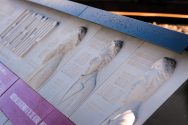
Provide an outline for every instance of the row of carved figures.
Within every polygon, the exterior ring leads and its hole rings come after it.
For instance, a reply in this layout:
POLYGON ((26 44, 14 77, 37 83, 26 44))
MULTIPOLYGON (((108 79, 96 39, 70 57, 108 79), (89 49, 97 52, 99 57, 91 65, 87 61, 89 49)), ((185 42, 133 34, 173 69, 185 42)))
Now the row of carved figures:
MULTIPOLYGON (((104 125, 130 125, 134 124, 137 113, 139 108, 142 104, 145 101, 163 85, 170 77, 173 73, 176 67, 176 62, 173 58, 165 57, 155 62, 148 71, 143 74, 134 84, 131 89, 125 102, 126 106, 123 106, 106 118, 101 124, 104 125)), ((97 57, 93 58, 90 62, 90 66, 80 77, 69 89, 65 94, 62 99, 61 106, 65 108, 67 116, 71 116, 83 103, 91 94, 95 88, 97 83, 96 79, 101 69, 110 63, 113 58, 119 53, 125 43, 124 41, 120 40, 113 40, 112 42, 101 50, 97 57)), ((16 48, 19 50, 19 54, 23 55, 29 50, 29 46, 33 46, 36 41, 41 37, 42 37, 60 23, 49 19, 48 18, 27 10, 18 18, 16 22, 11 25, 1 34, 1 39, 4 45, 9 46, 14 52, 16 48), (40 27, 40 22, 44 23, 48 29, 44 29, 38 32, 38 36, 35 32, 35 36, 32 36, 33 32, 38 31, 36 24, 40 27), (17 34, 17 37, 12 36, 9 34, 17 34), (27 49, 20 50, 24 45, 27 49), (31 19, 36 22, 34 24, 31 19), (20 41, 26 42, 24 44, 20 41), (20 30, 18 33, 18 28, 20 30)), ((76 48, 82 40, 83 40, 87 33, 87 27, 81 26, 78 31, 72 36, 71 40, 61 44, 49 54, 45 58, 42 64, 31 76, 28 81, 30 85, 35 85, 35 89, 40 88, 53 76, 65 55, 66 54, 76 48)))
MULTIPOLYGON (((131 89, 131 90, 126 98, 125 104, 127 105, 120 108, 105 119, 101 124, 106 125, 130 125, 134 124, 137 114, 138 110, 144 101, 145 101, 159 89, 170 77, 173 73, 176 67, 176 62, 173 58, 165 57, 158 60, 151 66, 149 70, 142 75, 134 84, 131 89)), ((97 76, 100 70, 108 64, 120 51, 125 43, 121 40, 114 40, 107 46, 101 50, 99 55, 90 61, 90 66, 86 71, 70 88, 63 97, 61 105, 63 107, 67 110, 65 110, 67 116, 71 116, 83 103, 90 95, 95 88, 97 83, 96 82, 97 76)), ((87 33, 88 28, 81 26, 79 30, 73 38, 73 40, 68 42, 61 45, 50 54, 46 59, 45 63, 35 73, 31 78, 29 82, 37 83, 38 86, 42 86, 42 84, 46 83, 56 70, 59 65, 65 54, 72 50, 80 43, 87 33)))
MULTIPOLYGON (((62 100, 61 106, 66 108, 67 114, 65 114, 69 116, 78 108, 79 108, 83 101, 87 99, 87 98, 91 93, 95 87, 96 85, 96 79, 99 71, 111 61, 119 52, 123 46, 124 41, 120 40, 114 40, 100 51, 98 56, 92 59, 91 59, 89 68, 83 73, 80 77, 70 88, 63 97, 62 100)), ((41 89, 43 85, 48 82, 49 79, 53 76, 57 69, 65 54, 76 48, 86 35, 88 30, 85 26, 81 26, 78 31, 75 34, 71 35, 71 39, 70 39, 66 42, 60 45, 43 60, 45 60, 43 64, 38 68, 28 80, 29 84, 34 85, 35 83, 35 88, 41 89)))

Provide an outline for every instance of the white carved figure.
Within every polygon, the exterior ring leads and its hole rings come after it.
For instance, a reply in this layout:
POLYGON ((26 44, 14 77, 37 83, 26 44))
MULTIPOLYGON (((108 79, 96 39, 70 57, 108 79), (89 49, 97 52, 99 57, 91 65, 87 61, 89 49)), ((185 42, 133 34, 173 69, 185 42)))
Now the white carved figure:
POLYGON ((65 43, 61 44, 54 50, 49 54, 46 56, 43 62, 43 63, 36 72, 34 72, 32 76, 29 78, 28 83, 36 90, 40 89, 40 88, 44 82, 45 83, 49 78, 55 71, 59 65, 65 54, 67 53, 76 47, 82 40, 85 36, 87 32, 87 28, 82 26, 81 26, 76 34, 70 36, 71 38, 65 43))
POLYGON ((123 46, 123 44, 124 42, 120 40, 114 40, 112 43, 103 49, 101 51, 98 57, 95 57, 95 58, 91 60, 89 68, 86 71, 74 85, 70 88, 62 99, 61 103, 58 106, 61 111, 68 116, 75 112, 88 97, 94 89, 97 83, 96 79, 97 79, 98 72, 114 58, 121 49, 123 46))
POLYGON ((145 101, 157 91, 170 77, 173 73, 176 67, 176 62, 174 59, 167 57, 165 57, 155 62, 151 67, 139 80, 134 83, 128 95, 124 99, 123 104, 124 102, 124 106, 123 106, 117 110, 103 122, 102 125, 133 125, 135 120, 134 116, 135 117, 137 117, 137 115, 139 108, 142 104, 145 101))

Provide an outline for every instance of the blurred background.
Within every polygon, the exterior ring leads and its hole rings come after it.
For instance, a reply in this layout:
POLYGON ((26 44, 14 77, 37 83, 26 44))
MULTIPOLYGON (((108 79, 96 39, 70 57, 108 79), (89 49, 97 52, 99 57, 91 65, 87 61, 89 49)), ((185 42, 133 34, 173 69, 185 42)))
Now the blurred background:
POLYGON ((94 7, 109 11, 117 14, 130 17, 154 24, 166 28, 180 32, 187 34, 188 34, 188 0, 71 0, 73 1, 88 5, 94 7))

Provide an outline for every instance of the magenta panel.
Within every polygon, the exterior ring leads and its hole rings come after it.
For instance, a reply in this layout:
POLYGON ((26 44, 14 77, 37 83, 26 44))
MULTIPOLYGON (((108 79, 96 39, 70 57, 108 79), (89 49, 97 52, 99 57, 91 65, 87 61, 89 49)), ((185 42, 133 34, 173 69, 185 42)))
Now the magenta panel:
POLYGON ((0 107, 1 109, 11 121, 14 125, 36 125, 40 123, 54 108, 54 107, 43 98, 27 85, 24 81, 20 80, 18 80, 13 86, 4 93, 0 99, 0 107))
POLYGON ((75 124, 71 121, 69 119, 56 109, 48 102, 30 87, 10 70, 7 67, 0 63, 0 107, 1 111, 5 113, 6 115, 14 125, 65 125, 73 125, 75 124))
POLYGON ((55 109, 41 122, 41 124, 39 125, 76 125, 74 123, 59 111, 55 109))
POLYGON ((17 79, 18 81, 18 77, 5 66, 1 63, 0 64, 0 96, 14 83, 15 83, 17 79))

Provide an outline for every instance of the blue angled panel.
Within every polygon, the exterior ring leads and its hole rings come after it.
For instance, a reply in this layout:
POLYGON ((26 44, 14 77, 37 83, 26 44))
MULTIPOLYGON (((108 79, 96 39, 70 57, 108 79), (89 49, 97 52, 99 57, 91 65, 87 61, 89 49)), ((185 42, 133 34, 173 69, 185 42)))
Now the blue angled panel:
POLYGON ((174 31, 173 31, 163 28, 157 26, 141 21, 127 17, 117 15, 98 9, 92 7, 88 7, 79 17, 90 21, 107 27, 121 32, 132 36, 152 43, 169 49, 180 53, 184 51, 184 50, 188 45, 188 35, 174 31))
POLYGON ((127 17, 116 15, 103 10, 98 9, 84 5, 69 1, 63 0, 52 0, 54 1, 48 0, 29 0, 29 1, 42 5, 55 9, 59 11, 67 13, 81 18, 101 25, 118 31, 132 36, 143 40, 147 42, 149 42, 171 50, 180 53, 182 53, 187 46, 188 48, 188 35, 174 31, 162 28, 145 22, 134 19, 127 17))
POLYGON ((70 14, 74 16, 79 16, 88 6, 74 2, 69 1, 65 0, 28 0, 30 1, 38 4, 43 5, 56 10, 70 14))

